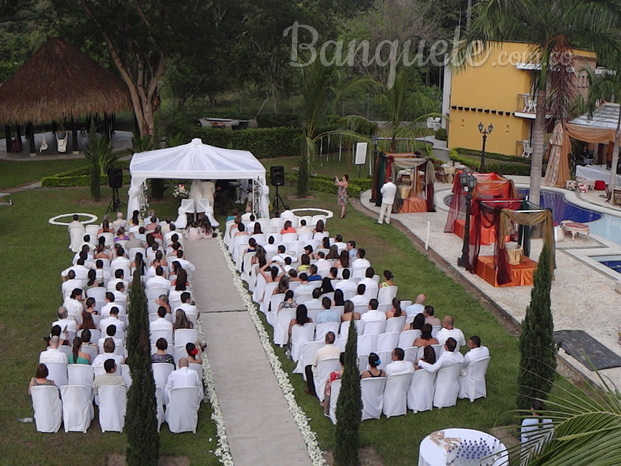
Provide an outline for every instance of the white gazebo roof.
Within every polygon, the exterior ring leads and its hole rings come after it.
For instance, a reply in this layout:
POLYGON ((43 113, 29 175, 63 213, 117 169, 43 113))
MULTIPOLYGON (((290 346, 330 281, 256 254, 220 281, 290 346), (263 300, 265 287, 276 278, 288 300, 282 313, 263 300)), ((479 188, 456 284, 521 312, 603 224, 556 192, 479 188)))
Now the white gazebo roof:
POLYGON ((597 128, 616 130, 619 116, 619 111, 620 105, 616 103, 604 103, 593 112, 592 116, 585 114, 578 117, 568 122, 572 124, 597 128))

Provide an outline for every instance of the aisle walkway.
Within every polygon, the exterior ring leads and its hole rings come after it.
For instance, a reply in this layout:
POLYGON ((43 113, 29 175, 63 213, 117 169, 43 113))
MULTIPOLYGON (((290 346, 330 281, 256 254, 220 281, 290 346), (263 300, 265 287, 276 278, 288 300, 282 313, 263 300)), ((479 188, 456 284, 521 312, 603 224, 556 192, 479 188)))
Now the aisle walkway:
POLYGON ((311 464, 303 438, 292 416, 261 345, 257 332, 232 281, 232 277, 216 240, 204 240, 184 245, 189 259, 196 265, 196 271, 191 278, 196 302, 201 314, 201 320, 207 344, 207 355, 214 374, 215 387, 223 415, 233 460, 238 466, 263 464, 282 465, 302 465, 311 464))

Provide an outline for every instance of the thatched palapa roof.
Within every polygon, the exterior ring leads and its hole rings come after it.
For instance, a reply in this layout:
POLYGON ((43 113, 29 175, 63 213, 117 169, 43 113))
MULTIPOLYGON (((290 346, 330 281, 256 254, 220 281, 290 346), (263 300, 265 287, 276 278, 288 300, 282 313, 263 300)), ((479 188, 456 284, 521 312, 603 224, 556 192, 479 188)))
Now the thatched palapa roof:
POLYGON ((119 78, 103 68, 90 57, 75 46, 59 38, 53 38, 44 43, 0 88, 0 122, 7 124, 31 122, 37 124, 53 121, 62 121, 88 114, 105 113, 111 114, 117 112, 131 109, 130 95, 126 84, 119 78))

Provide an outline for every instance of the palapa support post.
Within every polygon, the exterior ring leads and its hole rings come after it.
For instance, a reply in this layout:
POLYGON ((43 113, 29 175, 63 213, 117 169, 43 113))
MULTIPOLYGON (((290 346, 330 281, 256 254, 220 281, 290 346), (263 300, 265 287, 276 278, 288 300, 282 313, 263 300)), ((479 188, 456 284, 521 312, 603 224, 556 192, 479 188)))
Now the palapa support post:
POLYGON ((11 129, 10 125, 6 124, 5 125, 5 142, 6 146, 5 146, 7 154, 12 151, 11 150, 11 129))
POLYGON ((27 126, 26 127, 26 135, 28 140, 30 156, 32 157, 36 156, 35 138, 34 131, 34 127, 32 123, 33 122, 28 122, 27 126))
POLYGON ((79 154, 78 132, 78 126, 73 117, 72 117, 70 122, 71 126, 72 140, 72 153, 75 154, 79 154))

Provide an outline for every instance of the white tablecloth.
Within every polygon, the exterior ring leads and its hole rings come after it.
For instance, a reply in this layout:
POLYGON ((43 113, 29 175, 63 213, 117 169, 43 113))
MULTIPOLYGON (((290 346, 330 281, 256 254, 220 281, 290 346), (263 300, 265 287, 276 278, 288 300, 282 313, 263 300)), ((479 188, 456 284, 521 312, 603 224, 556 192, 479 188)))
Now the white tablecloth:
MULTIPOLYGON (((434 434, 442 432, 445 439, 459 439, 458 441, 469 440, 478 441, 480 438, 490 445, 497 439, 489 434, 483 432, 470 429, 454 428, 449 428, 431 434, 424 438, 420 445, 418 466, 446 466, 447 452, 447 443, 440 441, 440 446, 430 438, 434 434)), ((509 465, 507 452, 495 462, 494 466, 509 465)), ((502 449, 506 448, 501 442, 502 449)))
MULTIPOLYGON (((576 177, 581 177, 586 178, 592 180, 599 180, 603 181, 608 185, 610 178, 610 171, 606 170, 605 166, 576 166, 576 177)), ((621 175, 618 174, 616 178, 616 186, 621 185, 621 175)))

